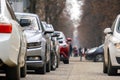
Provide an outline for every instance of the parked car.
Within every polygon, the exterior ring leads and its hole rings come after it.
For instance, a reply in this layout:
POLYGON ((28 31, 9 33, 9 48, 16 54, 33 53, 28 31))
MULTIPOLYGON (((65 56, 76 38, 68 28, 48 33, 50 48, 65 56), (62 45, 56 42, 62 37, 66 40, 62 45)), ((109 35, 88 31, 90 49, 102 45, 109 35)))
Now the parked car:
POLYGON ((50 65, 51 67, 50 60, 50 46, 49 37, 45 35, 46 32, 42 30, 42 27, 41 22, 38 16, 39 15, 28 13, 16 13, 17 18, 19 21, 21 25, 21 26, 25 27, 23 28, 25 35, 26 33, 27 39, 27 59, 26 61, 27 65, 27 69, 30 70, 35 70, 36 74, 37 73, 45 74, 47 72, 45 71, 50 72, 51 68, 50 65))
POLYGON ((104 31, 105 35, 106 33, 104 44, 104 57, 103 68, 103 72, 108 74, 109 76, 114 75, 118 74, 117 73, 117 70, 120 69, 120 15, 118 15, 115 20, 111 28, 106 28, 104 31))
POLYGON ((62 33, 64 32, 59 31, 55 31, 55 33, 59 35, 57 38, 58 41, 60 45, 60 60, 64 62, 62 63, 69 64, 69 46, 67 42, 67 40, 64 34, 62 33))
POLYGON ((102 62, 103 60, 103 56, 104 50, 103 49, 103 45, 98 46, 100 47, 95 47, 90 49, 85 52, 85 58, 88 60, 93 60, 95 62, 102 62))
POLYGON ((51 70, 55 70, 57 65, 57 57, 56 53, 54 49, 52 37, 52 33, 54 32, 54 29, 52 25, 50 24, 45 23, 47 22, 42 21, 42 22, 43 27, 42 25, 43 29, 44 30, 48 32, 50 33, 44 33, 49 36, 50 42, 50 51, 51 65, 51 70))
POLYGON ((56 66, 58 69, 60 62, 60 45, 57 39, 57 37, 60 35, 53 33, 51 38, 53 42, 53 47, 56 53, 57 57, 57 64, 56 65, 58 66, 56 66))
POLYGON ((59 51, 60 53, 59 44, 56 38, 56 35, 54 35, 53 31, 54 33, 54 29, 52 25, 53 24, 47 24, 46 22, 42 22, 43 26, 43 28, 44 30, 50 32, 46 34, 49 34, 51 40, 51 44, 50 47, 51 45, 50 50, 51 55, 50 53, 51 57, 50 55, 51 59, 51 70, 55 70, 59 65, 60 56, 59 51))
POLYGON ((0 0, 0 68, 2 71, 3 69, 6 74, 6 79, 9 80, 20 80, 20 76, 23 77, 27 76, 26 75, 26 65, 25 61, 26 57, 26 38, 21 28, 22 28, 17 21, 16 17, 12 8, 8 2, 7 0, 0 0))

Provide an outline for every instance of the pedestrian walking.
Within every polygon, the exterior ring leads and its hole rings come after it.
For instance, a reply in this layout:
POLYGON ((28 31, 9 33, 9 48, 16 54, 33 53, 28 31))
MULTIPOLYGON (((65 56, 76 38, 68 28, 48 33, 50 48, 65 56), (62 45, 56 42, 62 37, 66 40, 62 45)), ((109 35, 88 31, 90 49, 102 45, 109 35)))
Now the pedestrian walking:
POLYGON ((69 57, 72 56, 72 49, 73 51, 72 44, 72 39, 71 38, 67 38, 67 42, 69 45, 69 57))
POLYGON ((74 47, 73 51, 74 55, 74 57, 77 57, 78 55, 78 51, 77 47, 74 47))
POLYGON ((83 48, 82 50, 82 54, 85 58, 85 53, 87 50, 87 48, 83 48))
POLYGON ((68 55, 72 56, 72 48, 73 50, 72 45, 70 42, 70 54, 68 55))
POLYGON ((82 51, 80 50, 82 50, 80 46, 79 51, 80 61, 82 61, 82 51))

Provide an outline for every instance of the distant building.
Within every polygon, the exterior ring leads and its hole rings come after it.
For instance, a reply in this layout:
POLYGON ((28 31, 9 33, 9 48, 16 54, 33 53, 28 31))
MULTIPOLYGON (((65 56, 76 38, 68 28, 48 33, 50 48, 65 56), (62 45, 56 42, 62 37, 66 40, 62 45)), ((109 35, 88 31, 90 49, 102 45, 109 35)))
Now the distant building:
POLYGON ((9 0, 9 1, 13 8, 15 12, 29 12, 29 8, 30 4, 29 0, 9 0))

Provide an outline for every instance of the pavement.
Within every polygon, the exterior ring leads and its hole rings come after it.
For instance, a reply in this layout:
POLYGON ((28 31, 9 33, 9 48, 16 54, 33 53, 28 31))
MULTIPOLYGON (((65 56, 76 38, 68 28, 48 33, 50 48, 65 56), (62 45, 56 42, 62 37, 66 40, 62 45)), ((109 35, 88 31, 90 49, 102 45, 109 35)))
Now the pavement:
MULTIPOLYGON (((21 80, 120 80, 120 73, 117 74, 119 75, 113 76, 108 76, 108 75, 103 73, 102 71, 103 69, 102 70, 103 63, 101 62, 96 62, 88 61, 83 58, 83 61, 80 61, 80 57, 71 57, 70 60, 70 64, 63 64, 65 63, 61 62, 59 68, 56 69, 56 71, 52 71, 48 73, 47 73, 44 75, 40 74, 30 73, 25 77, 27 78, 21 78, 21 80)), ((1 80, 6 80, 1 77, 0 78, 0 79, 1 80)))

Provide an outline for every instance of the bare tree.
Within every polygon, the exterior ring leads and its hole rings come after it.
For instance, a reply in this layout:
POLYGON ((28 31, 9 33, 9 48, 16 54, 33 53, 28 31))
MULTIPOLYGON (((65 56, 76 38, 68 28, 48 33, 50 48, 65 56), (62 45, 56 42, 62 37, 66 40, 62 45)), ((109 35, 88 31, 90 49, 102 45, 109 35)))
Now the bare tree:
POLYGON ((30 1, 29 12, 34 13, 36 12, 36 0, 28 0, 30 1))
POLYGON ((79 28, 80 40, 81 43, 79 43, 83 45, 83 47, 94 47, 99 45, 102 44, 103 38, 104 37, 103 34, 103 29, 106 27, 111 27, 111 26, 113 22, 113 21, 118 14, 120 13, 120 7, 119 3, 120 5, 120 0, 84 0, 84 4, 82 8, 83 9, 83 13, 79 28))

